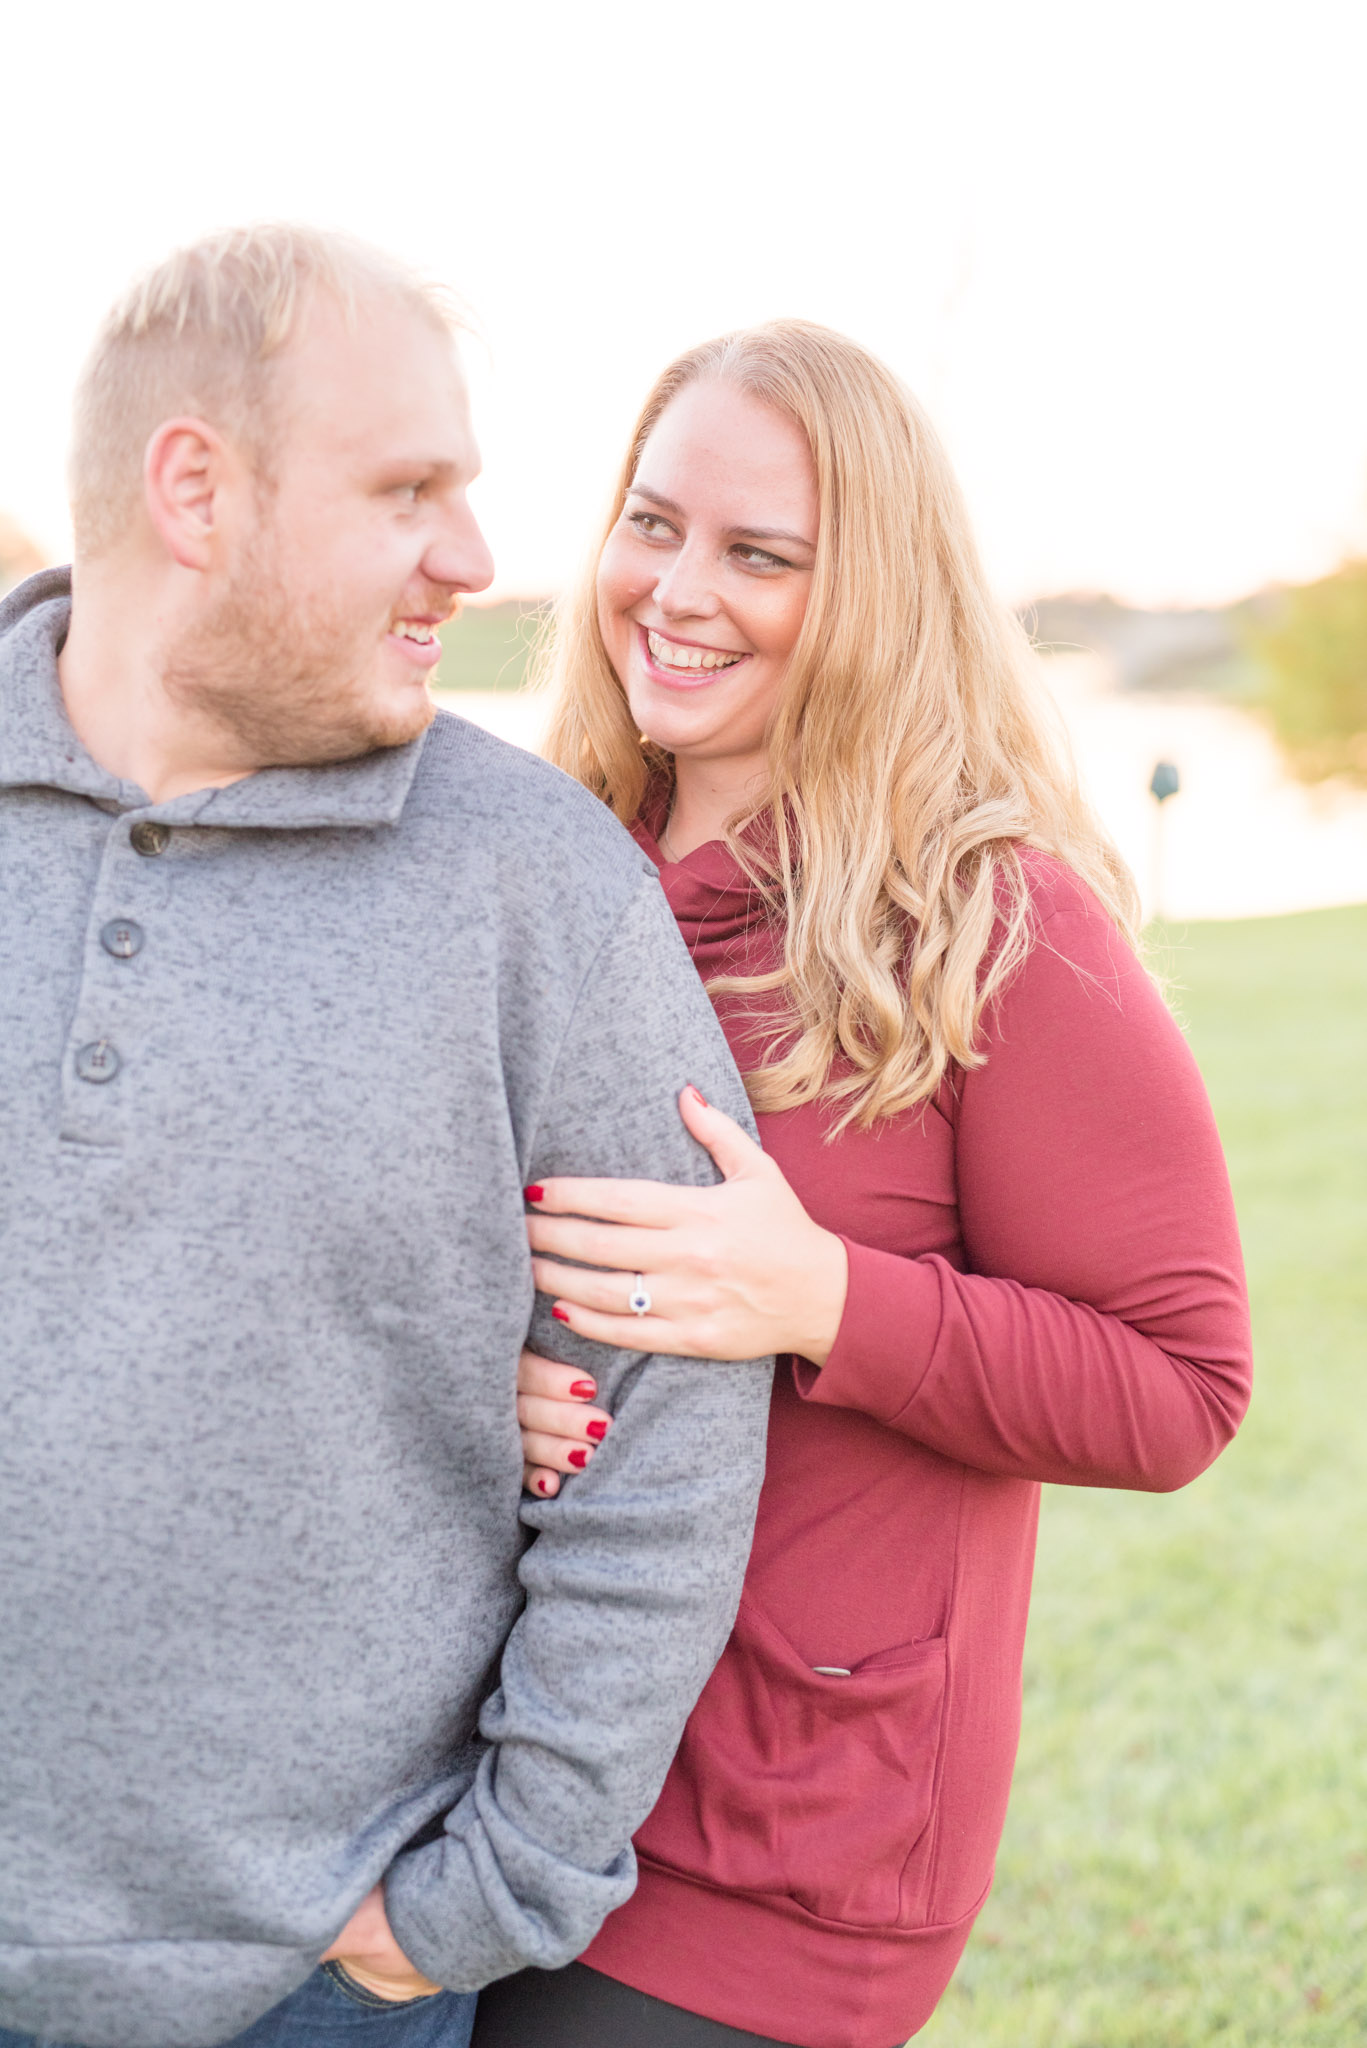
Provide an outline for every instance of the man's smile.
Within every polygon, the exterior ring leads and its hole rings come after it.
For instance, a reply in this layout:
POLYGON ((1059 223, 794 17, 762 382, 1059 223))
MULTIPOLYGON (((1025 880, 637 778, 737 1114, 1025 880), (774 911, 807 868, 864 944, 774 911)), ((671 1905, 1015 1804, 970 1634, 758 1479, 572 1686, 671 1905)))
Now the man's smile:
POLYGON ((419 618, 401 618, 391 623, 387 637, 399 643, 404 658, 418 665, 430 667, 438 660, 442 648, 435 629, 441 621, 419 618))

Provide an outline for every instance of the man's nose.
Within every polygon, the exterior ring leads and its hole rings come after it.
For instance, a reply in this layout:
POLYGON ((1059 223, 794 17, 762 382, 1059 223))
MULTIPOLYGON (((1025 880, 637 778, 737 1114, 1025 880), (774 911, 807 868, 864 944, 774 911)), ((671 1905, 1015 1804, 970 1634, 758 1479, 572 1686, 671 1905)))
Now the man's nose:
POLYGON ((422 570, 429 580, 463 594, 477 593, 489 587, 494 575, 494 562, 483 533, 468 504, 462 501, 443 522, 440 532, 434 535, 423 559, 422 570))
POLYGON ((712 570, 715 565, 710 553, 701 546, 687 541, 663 568, 654 588, 655 601, 666 616, 673 619, 714 617, 720 608, 712 570))

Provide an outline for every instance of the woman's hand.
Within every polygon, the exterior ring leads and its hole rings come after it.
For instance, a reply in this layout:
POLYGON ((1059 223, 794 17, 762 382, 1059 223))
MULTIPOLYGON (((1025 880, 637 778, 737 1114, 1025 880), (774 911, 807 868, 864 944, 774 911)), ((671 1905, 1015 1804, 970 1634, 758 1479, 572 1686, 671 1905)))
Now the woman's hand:
POLYGON ((541 1497, 552 1498, 559 1492, 561 1474, 584 1469, 613 1424, 609 1414, 591 1405, 597 1385, 583 1370, 550 1361, 524 1348, 519 1361, 517 1410, 524 1456, 523 1485, 541 1497))
POLYGON ((535 1210, 527 1219, 536 1288, 552 1298, 554 1315, 581 1336, 624 1349, 736 1361, 773 1353, 795 1353, 821 1367, 830 1353, 843 1312, 849 1274, 842 1240, 813 1222, 777 1167, 735 1122, 689 1086, 679 1098, 686 1128, 709 1150, 725 1178, 719 1186, 692 1188, 646 1181, 555 1178, 526 1193, 535 1210), (639 1274, 651 1305, 639 1316, 629 1306, 639 1274), (566 1258, 606 1272, 561 1263, 566 1258))

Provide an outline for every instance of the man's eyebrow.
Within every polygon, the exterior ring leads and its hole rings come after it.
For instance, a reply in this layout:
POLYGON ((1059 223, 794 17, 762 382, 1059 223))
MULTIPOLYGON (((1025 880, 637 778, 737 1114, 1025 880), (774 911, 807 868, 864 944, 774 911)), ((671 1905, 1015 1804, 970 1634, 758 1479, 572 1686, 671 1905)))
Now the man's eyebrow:
MULTIPOLYGON (((757 526, 729 528, 727 537, 757 540, 774 540, 815 553, 815 545, 804 536, 785 529, 757 526)), ((633 481, 628 493, 643 496, 664 510, 682 516, 682 508, 674 501, 648 486, 633 481)))
POLYGON ((444 482, 463 476, 469 479, 469 471, 454 458, 428 456, 387 458, 380 466, 382 475, 408 477, 416 475, 444 482))

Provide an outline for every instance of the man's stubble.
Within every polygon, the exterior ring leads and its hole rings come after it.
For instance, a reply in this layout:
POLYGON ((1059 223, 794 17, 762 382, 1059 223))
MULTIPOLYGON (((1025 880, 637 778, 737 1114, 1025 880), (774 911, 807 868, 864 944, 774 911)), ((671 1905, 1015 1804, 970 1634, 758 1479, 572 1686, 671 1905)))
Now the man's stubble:
POLYGON ((279 549, 271 525, 265 519, 242 556, 218 608, 170 652, 161 676, 168 695, 180 708, 214 725, 253 768, 300 766, 356 758, 377 749, 402 746, 422 733, 436 713, 431 695, 415 689, 402 709, 384 704, 368 675, 376 657, 373 640, 358 646, 358 632, 341 599, 333 603, 316 591, 293 593, 278 572, 279 549))

